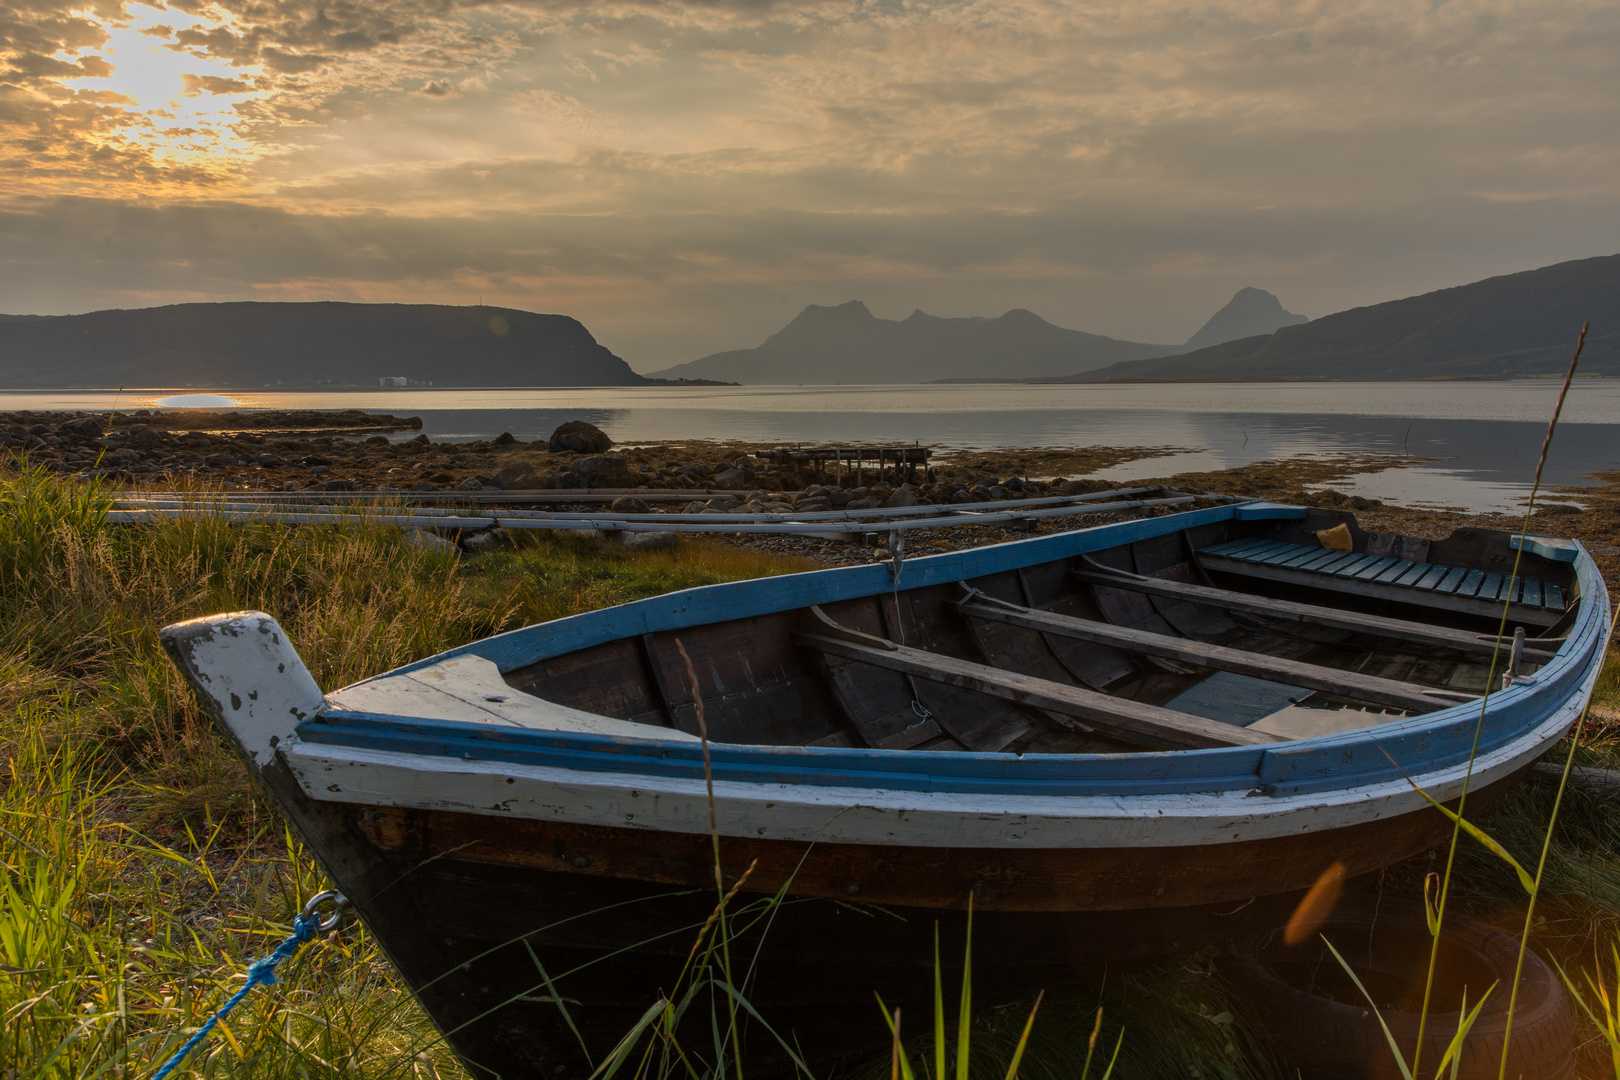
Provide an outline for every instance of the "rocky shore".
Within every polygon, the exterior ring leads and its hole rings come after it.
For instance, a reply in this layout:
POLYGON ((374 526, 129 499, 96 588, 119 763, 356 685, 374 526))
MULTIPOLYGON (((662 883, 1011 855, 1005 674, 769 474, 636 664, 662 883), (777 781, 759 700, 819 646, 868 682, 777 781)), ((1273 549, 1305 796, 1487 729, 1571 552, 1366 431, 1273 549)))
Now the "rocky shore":
POLYGON ((623 492, 619 512, 645 512, 649 509, 722 512, 742 509, 800 511, 982 502, 1104 490, 1113 485, 1093 480, 994 474, 964 465, 871 468, 838 476, 769 459, 763 449, 720 456, 713 445, 639 445, 618 447, 596 427, 580 422, 564 423, 548 440, 525 443, 508 434, 472 442, 434 443, 424 434, 396 441, 381 433, 420 429, 421 420, 359 413, 203 413, 142 411, 106 413, 0 413, 0 449, 25 453, 30 462, 59 473, 117 481, 136 487, 199 483, 231 490, 399 493, 496 490, 510 492, 623 492), (673 496, 681 491, 702 495, 686 503, 673 496))

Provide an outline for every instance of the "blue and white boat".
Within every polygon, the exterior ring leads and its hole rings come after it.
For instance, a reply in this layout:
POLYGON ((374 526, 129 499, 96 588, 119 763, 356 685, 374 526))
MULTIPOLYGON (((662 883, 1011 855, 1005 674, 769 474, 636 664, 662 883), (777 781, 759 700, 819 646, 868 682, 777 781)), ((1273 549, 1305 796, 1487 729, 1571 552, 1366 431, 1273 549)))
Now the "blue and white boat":
POLYGON ((1331 865, 1364 876, 1433 846, 1450 826, 1427 798, 1483 809, 1526 772, 1577 721, 1604 660, 1610 601, 1593 561, 1577 542, 1467 528, 1441 540, 1367 532, 1344 513, 1252 501, 1135 520, 910 561, 814 572, 683 591, 496 635, 323 695, 270 615, 238 612, 179 624, 162 632, 170 652, 476 1076, 561 1076, 602 1053, 675 982, 715 901, 715 832, 722 876, 740 908, 783 898, 740 937, 750 1003, 806 1055, 852 1047, 856 1031, 886 1037, 871 1001, 931 1001, 935 924, 957 929, 972 898, 978 997, 1064 983, 1093 962, 1199 946, 1281 917, 1331 865))

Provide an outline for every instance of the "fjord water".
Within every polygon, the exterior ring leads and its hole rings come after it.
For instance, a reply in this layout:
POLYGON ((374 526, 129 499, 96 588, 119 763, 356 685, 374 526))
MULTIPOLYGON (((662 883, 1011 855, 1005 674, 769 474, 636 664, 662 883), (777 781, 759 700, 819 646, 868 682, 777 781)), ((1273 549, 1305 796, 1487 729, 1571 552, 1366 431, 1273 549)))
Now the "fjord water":
MULTIPOLYGON (((1523 505, 1558 389, 1556 379, 1492 382, 1275 383, 1002 385, 998 384, 588 388, 386 389, 354 391, 218 391, 245 408, 352 408, 419 416, 433 441, 465 441, 508 431, 525 440, 546 436, 564 420, 583 419, 600 426, 617 441, 712 438, 781 443, 911 442, 958 448, 1108 446, 1174 448, 1178 453, 1117 466, 1098 475, 1120 480, 1231 467, 1282 457, 1360 453, 1431 459, 1423 464, 1371 473, 1337 486, 1371 497, 1473 510, 1509 510, 1523 505)), ((1593 471, 1620 468, 1620 380, 1578 379, 1572 390, 1547 468, 1548 485, 1582 484, 1593 471)), ((113 406, 112 391, 0 392, 0 409, 103 409, 113 406)), ((197 389, 123 391, 118 408, 153 408, 169 394, 201 392, 197 389)))

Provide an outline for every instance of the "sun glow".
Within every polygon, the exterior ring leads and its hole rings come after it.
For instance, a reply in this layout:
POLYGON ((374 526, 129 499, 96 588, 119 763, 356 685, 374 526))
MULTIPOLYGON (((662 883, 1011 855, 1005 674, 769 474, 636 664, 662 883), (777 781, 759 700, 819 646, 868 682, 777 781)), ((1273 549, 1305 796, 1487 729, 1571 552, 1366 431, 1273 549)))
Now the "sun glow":
POLYGON ((252 151, 252 145, 234 130, 242 119, 236 107, 258 96, 258 68, 234 66, 177 44, 175 33, 191 29, 214 30, 226 25, 225 21, 191 15, 174 8, 162 9, 132 5, 129 23, 103 23, 109 37, 99 51, 114 69, 110 77, 86 77, 63 80, 81 90, 116 93, 131 122, 116 127, 108 140, 139 144, 161 166, 186 168, 210 174, 226 173, 252 151))

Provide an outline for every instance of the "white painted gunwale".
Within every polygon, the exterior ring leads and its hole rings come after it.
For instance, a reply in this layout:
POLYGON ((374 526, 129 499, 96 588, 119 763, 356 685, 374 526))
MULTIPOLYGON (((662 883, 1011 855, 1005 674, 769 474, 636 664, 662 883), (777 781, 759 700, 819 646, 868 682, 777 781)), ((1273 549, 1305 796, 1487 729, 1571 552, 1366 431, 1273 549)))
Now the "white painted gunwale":
MULTIPOLYGON (((1425 811, 1429 804, 1406 780, 1276 797, 1255 790, 1184 794, 1058 796, 1017 796, 715 781, 715 816, 720 835, 774 840, 910 847, 1016 847, 1069 849, 1167 847, 1234 843, 1333 830, 1425 811)), ((690 834, 708 832, 708 806, 703 779, 561 769, 308 743, 294 739, 278 751, 308 796, 320 801, 690 834)), ((1442 802, 1500 779, 1528 766, 1553 746, 1579 717, 1602 665, 1592 664, 1580 688, 1531 731, 1477 758, 1470 779, 1466 763, 1414 775, 1412 781, 1442 802)))

